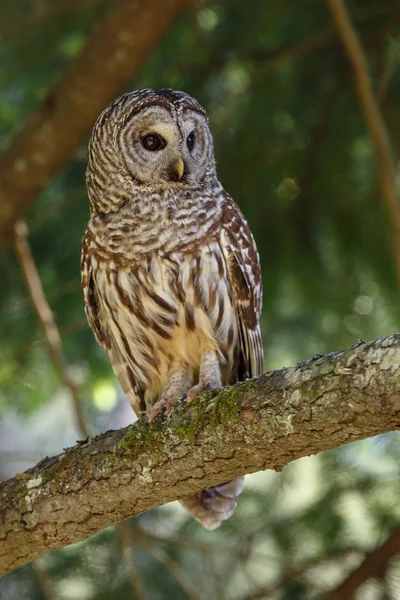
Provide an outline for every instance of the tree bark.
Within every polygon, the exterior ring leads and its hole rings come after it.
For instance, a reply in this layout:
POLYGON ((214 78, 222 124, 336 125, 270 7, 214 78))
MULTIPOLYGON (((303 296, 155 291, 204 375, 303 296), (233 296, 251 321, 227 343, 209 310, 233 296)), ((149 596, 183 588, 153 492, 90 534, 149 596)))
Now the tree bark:
POLYGON ((148 0, 142 1, 118 0, 95 30, 81 53, 61 80, 50 92, 0 158, 0 240, 4 242, 12 233, 14 224, 68 159, 78 144, 89 132, 99 114, 131 79, 152 50, 180 13, 197 4, 197 0, 148 0))
POLYGON ((111 431, 76 446, 53 458, 46 458, 28 472, 0 485, 0 574, 5 573, 55 549, 79 541, 109 525, 157 506, 247 473, 268 469, 280 470, 292 460, 354 441, 400 428, 400 333, 369 343, 361 343, 345 351, 311 359, 294 367, 281 369, 223 390, 209 393, 175 410, 168 419, 147 424, 142 421, 119 431, 111 431))

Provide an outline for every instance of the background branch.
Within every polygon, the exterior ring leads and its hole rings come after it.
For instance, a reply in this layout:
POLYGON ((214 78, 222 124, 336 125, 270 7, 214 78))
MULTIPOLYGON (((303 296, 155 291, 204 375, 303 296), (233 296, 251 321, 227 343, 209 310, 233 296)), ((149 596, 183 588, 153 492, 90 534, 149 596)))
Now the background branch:
POLYGON ((56 597, 51 580, 42 564, 40 559, 39 559, 32 562, 31 565, 36 577, 44 598, 46 600, 56 600, 56 597))
POLYGON ((146 600, 147 597, 145 588, 139 567, 136 560, 135 545, 130 527, 128 521, 123 521, 117 525, 117 529, 121 543, 122 550, 130 573, 130 578, 134 592, 134 597, 138 600, 146 600))
POLYGON ((152 543, 150 539, 145 536, 141 536, 140 539, 141 543, 151 557, 165 567, 177 581, 185 594, 190 600, 201 600, 202 597, 193 586, 191 582, 185 574, 180 565, 161 548, 152 543))
POLYGON ((395 262, 398 284, 400 288, 400 205, 397 194, 395 175, 390 139, 387 130, 371 85, 366 59, 356 32, 352 24, 350 15, 343 0, 328 0, 330 9, 345 50, 354 72, 355 83, 360 102, 369 130, 376 157, 380 180, 382 197, 389 215, 392 232, 393 256, 395 262))
POLYGON ((47 342, 51 359, 63 383, 69 391, 79 431, 84 438, 88 438, 89 432, 86 426, 82 411, 78 390, 78 386, 68 372, 67 365, 64 356, 60 334, 56 325, 52 312, 45 295, 42 284, 27 238, 28 234, 28 230, 25 222, 19 221, 15 227, 15 247, 17 256, 26 282, 33 306, 43 329, 47 342))
POLYGON ((14 224, 62 166, 67 161, 82 138, 88 134, 98 115, 131 79, 151 51, 179 14, 195 4, 195 0, 184 0, 133 2, 129 0, 116 1, 101 23, 95 29, 82 52, 59 83, 54 86, 0 159, 0 240, 12 234, 14 224))
POLYGON ((83 539, 108 525, 242 474, 269 468, 280 470, 291 460, 400 427, 400 380, 398 376, 400 360, 400 333, 371 343, 361 343, 345 351, 301 363, 205 396, 175 411, 163 425, 158 420, 150 425, 141 421, 122 430, 103 434, 58 456, 46 459, 28 471, 29 477, 12 479, 0 485, 0 572, 4 573, 52 550, 83 539))
POLYGON ((341 584, 336 589, 332 591, 326 596, 326 600, 346 600, 350 599, 359 587, 369 579, 383 574, 391 558, 400 551, 400 528, 396 528, 392 535, 380 546, 374 550, 368 553, 358 568, 351 572, 341 584))

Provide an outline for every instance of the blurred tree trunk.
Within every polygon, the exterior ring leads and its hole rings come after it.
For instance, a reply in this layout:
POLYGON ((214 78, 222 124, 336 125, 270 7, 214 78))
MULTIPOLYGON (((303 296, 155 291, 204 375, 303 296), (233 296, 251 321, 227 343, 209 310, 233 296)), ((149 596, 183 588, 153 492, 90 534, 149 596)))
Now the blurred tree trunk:
POLYGON ((158 419, 150 425, 140 422, 119 431, 105 433, 67 450, 59 456, 44 459, 36 467, 0 485, 0 574, 6 573, 50 551, 81 540, 106 526, 165 503, 244 474, 268 468, 278 470, 294 459, 378 434, 400 428, 400 333, 371 343, 361 343, 345 351, 315 358, 291 368, 285 368, 205 396, 177 410, 162 424, 158 419))
POLYGON ((147 0, 143 2, 134 2, 130 0, 119 0, 95 29, 82 52, 61 80, 48 94, 0 159, 0 240, 4 240, 11 235, 15 223, 57 172, 70 157, 78 144, 90 131, 98 115, 132 78, 135 73, 180 13, 197 4, 197 0, 147 0))

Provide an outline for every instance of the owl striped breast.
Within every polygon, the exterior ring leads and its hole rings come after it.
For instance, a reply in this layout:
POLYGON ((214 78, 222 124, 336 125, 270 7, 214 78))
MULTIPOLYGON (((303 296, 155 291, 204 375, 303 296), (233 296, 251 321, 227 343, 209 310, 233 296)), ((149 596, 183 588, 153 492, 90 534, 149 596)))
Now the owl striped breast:
POLYGON ((179 361, 186 364, 195 379, 200 365, 202 352, 208 347, 217 350, 220 357, 224 383, 230 382, 238 339, 238 330, 232 298, 232 292, 221 247, 217 240, 202 245, 194 252, 162 254, 156 251, 150 253, 136 266, 116 266, 114 260, 107 263, 91 255, 91 267, 101 330, 107 330, 108 347, 106 346, 114 370, 136 411, 148 408, 158 400, 166 384, 171 365, 179 361))

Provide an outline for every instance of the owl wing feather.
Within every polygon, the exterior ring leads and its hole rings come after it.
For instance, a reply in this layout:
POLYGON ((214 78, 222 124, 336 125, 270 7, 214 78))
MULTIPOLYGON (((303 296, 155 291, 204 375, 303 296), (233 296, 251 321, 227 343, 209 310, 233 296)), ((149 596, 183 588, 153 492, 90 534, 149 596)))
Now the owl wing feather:
POLYGON ((221 229, 221 245, 228 269, 228 276, 232 288, 234 303, 238 319, 240 346, 240 379, 258 376, 263 373, 263 348, 259 321, 262 308, 262 292, 260 262, 254 239, 248 226, 239 208, 227 195, 226 202, 222 216, 221 229))
POLYGON ((113 335, 106 323, 108 319, 102 319, 98 294, 95 278, 95 272, 91 254, 89 251, 90 235, 86 232, 83 241, 81 263, 81 282, 83 293, 85 310, 89 324, 95 336, 97 342, 106 349, 110 362, 124 392, 128 398, 137 416, 145 409, 143 393, 137 386, 131 369, 126 357, 119 347, 117 340, 120 336, 113 335))
POLYGON ((89 250, 90 239, 89 232, 86 231, 83 239, 81 259, 81 283, 83 294, 85 312, 90 326, 95 336, 97 342, 106 349, 110 349, 110 341, 107 329, 102 326, 100 320, 98 294, 95 285, 93 267, 91 257, 89 250))

